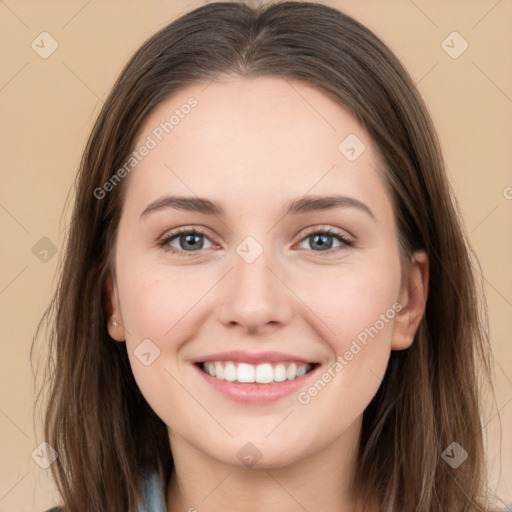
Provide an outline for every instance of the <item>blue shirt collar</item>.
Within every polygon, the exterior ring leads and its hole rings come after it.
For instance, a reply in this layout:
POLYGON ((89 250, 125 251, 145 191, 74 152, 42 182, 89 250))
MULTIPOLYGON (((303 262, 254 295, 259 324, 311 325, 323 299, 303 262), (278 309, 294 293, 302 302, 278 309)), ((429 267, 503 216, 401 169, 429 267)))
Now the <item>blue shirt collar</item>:
POLYGON ((142 501, 139 506, 138 512, 166 512, 166 507, 165 503, 164 490, 158 472, 154 472, 147 475, 142 481, 142 501))

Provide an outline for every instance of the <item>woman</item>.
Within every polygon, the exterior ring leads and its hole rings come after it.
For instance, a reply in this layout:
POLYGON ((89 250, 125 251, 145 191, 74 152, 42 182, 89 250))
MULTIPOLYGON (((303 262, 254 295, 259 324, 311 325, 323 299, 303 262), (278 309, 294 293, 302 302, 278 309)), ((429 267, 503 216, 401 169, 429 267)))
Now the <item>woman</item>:
POLYGON ((85 149, 77 182, 75 205, 59 288, 46 317, 53 320, 50 397, 45 420, 45 438, 60 456, 51 466, 66 511, 278 510, 432 512, 487 510, 477 375, 490 373, 489 346, 469 247, 451 194, 434 126, 410 76, 386 45, 357 21, 333 8, 308 2, 282 2, 260 7, 225 2, 208 4, 184 15, 150 38, 126 65, 104 105, 85 149))

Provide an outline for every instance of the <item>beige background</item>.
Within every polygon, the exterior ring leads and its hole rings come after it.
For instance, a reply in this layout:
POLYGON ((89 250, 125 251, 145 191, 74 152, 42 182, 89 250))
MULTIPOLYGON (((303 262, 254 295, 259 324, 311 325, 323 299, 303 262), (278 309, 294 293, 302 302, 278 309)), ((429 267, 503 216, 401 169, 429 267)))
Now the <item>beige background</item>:
MULTIPOLYGON (((0 512, 42 511, 59 501, 48 475, 30 456, 43 439, 32 421, 34 383, 28 355, 32 337, 56 282, 54 277, 60 252, 43 263, 31 249, 44 236, 61 249, 69 212, 62 211, 88 133, 104 99, 124 63, 145 39, 184 11, 200 5, 202 1, 83 1, 39 1, 0 0, 0 37, 4 55, 0 69, 1 155, 0 223, 2 228, 2 264, 0 270, 0 300, 2 327, 0 362, 0 512), (30 45, 45 30, 58 42, 58 49, 45 60, 30 45)), ((416 80, 433 116, 449 166, 450 179, 458 196, 468 234, 482 264, 489 306, 492 341, 496 357, 497 405, 490 404, 484 423, 492 478, 491 489, 512 502, 512 352, 509 341, 512 328, 512 171, 512 69, 509 58, 512 53, 512 0, 401 1, 333 0, 325 3, 345 10, 371 28, 391 46, 416 80), (455 30, 468 42, 469 48, 455 60, 444 51, 441 43, 455 30)), ((462 41, 455 39, 452 46, 458 50, 462 41)))

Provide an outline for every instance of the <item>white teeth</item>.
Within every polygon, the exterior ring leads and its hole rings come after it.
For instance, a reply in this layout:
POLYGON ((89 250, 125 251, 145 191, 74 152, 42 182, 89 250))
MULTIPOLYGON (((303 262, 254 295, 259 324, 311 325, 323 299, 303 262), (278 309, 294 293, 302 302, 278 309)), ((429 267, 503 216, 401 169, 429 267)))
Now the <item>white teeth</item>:
POLYGON ((271 364, 265 363, 267 364, 261 364, 256 367, 256 372, 255 381, 259 383, 271 383, 274 379, 274 374, 273 369, 271 364))
MULTIPOLYGON (((224 372, 224 377, 220 376, 217 378, 221 379, 223 378, 228 381, 235 381, 237 378, 237 373, 236 366, 232 363, 231 362, 226 364, 224 372)), ((216 363, 216 365, 218 364, 222 364, 220 363, 216 363)))
POLYGON ((239 363, 237 370, 237 378, 238 382, 243 382, 250 383, 255 381, 255 369, 252 365, 244 363, 239 363))
POLYGON ((278 382, 281 382, 286 380, 287 378, 287 374, 285 365, 281 363, 279 363, 274 369, 274 380, 278 382))
POLYGON ((210 375, 218 379, 231 382, 236 381, 242 383, 263 383, 282 382, 286 380, 291 380, 303 376, 312 368, 311 364, 282 363, 278 363, 274 365, 270 363, 264 363, 257 365, 253 365, 246 363, 240 363, 215 361, 203 363, 203 370, 210 375))
POLYGON ((287 372, 287 379, 290 380, 291 380, 297 376, 297 367, 295 363, 291 363, 291 364, 288 368, 286 374, 287 372))
POLYGON ((221 363, 217 361, 214 365, 210 363, 210 367, 209 372, 211 376, 218 376, 218 378, 223 379, 225 378, 225 374, 224 369, 221 363))
POLYGON ((297 369, 297 377, 301 377, 301 376, 305 375, 306 371, 307 371, 305 367, 303 366, 299 366, 297 369))

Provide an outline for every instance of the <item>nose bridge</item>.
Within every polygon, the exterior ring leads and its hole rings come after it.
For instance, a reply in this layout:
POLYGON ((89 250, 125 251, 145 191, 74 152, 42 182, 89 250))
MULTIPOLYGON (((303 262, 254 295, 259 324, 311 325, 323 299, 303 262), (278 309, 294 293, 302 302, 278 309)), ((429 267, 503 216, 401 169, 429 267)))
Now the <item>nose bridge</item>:
POLYGON ((254 236, 246 236, 235 249, 232 256, 232 270, 227 280, 224 300, 222 305, 221 318, 224 323, 238 323, 251 331, 270 323, 281 323, 286 322, 292 310, 290 302, 291 298, 286 287, 276 275, 279 271, 278 259, 271 246, 271 236, 257 235, 258 239, 254 236))

